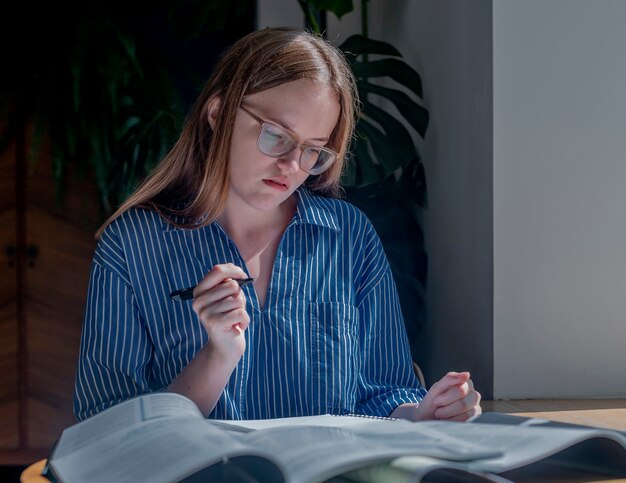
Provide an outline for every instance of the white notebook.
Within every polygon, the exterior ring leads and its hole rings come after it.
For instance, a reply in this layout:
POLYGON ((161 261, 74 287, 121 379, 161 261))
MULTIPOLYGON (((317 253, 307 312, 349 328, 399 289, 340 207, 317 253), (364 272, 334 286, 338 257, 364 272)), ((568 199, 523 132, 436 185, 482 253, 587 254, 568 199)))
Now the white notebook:
POLYGON ((263 429, 285 426, 312 425, 315 426, 340 427, 353 427, 362 425, 367 421, 368 425, 373 421, 379 421, 383 423, 398 421, 398 419, 385 417, 361 415, 356 414, 344 415, 323 414, 321 415, 305 416, 284 418, 252 420, 217 420, 209 419, 210 422, 222 427, 236 431, 246 432, 263 429))

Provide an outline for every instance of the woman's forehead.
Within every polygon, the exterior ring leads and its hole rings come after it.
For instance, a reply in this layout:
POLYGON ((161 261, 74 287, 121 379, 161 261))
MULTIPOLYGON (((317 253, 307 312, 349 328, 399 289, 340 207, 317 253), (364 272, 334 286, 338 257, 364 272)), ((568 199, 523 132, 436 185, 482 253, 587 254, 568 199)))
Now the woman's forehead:
POLYGON ((255 110, 255 114, 259 115, 267 122, 272 122, 285 128, 293 133, 302 140, 315 141, 328 141, 339 119, 340 109, 338 98, 332 89, 314 84, 309 81, 310 86, 309 90, 302 84, 294 86, 282 85, 257 93, 245 99, 245 106, 255 110))
POLYGON ((325 110, 335 111, 339 112, 339 97, 331 87, 315 83, 309 80, 301 79, 276 86, 253 94, 245 98, 246 105, 262 109, 265 116, 272 117, 274 121, 282 121, 287 122, 302 115, 317 115, 325 110))

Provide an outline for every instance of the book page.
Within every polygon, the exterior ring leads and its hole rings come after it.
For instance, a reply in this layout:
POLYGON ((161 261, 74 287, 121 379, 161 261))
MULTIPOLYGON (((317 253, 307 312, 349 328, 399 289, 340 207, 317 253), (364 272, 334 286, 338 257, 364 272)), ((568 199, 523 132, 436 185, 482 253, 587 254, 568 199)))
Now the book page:
POLYGON ((187 398, 181 395, 173 393, 151 393, 122 402, 84 421, 80 422, 65 429, 54 451, 54 457, 61 457, 97 440, 153 418, 172 416, 189 416, 205 419, 195 404, 187 398))
POLYGON ((571 428, 547 427, 540 425, 521 426, 492 424, 487 423, 477 424, 454 423, 441 421, 420 422, 424 430, 428 429, 469 442, 474 442, 484 448, 498 449, 502 451, 502 456, 469 462, 468 467, 475 470, 497 473, 514 469, 539 461, 583 441, 599 438, 612 441, 622 448, 622 458, 626 459, 626 438, 617 432, 609 430, 591 428, 587 429, 571 428))
POLYGON ((184 417, 197 417, 205 420, 203 413, 198 408, 195 403, 186 397, 176 393, 164 392, 147 394, 141 398, 143 406, 143 412, 142 416, 144 421, 152 418, 177 416, 184 417))
POLYGON ((235 431, 248 432, 254 430, 259 430, 284 426, 300 426, 304 425, 332 427, 358 427, 365 423, 378 424, 391 422, 399 420, 393 418, 373 417, 357 415, 343 415, 324 414, 318 415, 269 419, 249 420, 216 420, 208 419, 211 423, 223 428, 235 431))
POLYGON ((444 482, 461 481, 468 483, 514 483, 510 480, 494 474, 473 472, 460 463, 450 462, 423 456, 398 457, 389 463, 357 469, 342 476, 348 480, 360 483, 417 483, 427 476, 429 482, 436 481, 444 482))
POLYGON ((62 481, 87 481, 91 483, 148 481, 168 483, 181 480, 211 465, 227 461, 234 462, 237 456, 251 455, 263 458, 293 483, 317 483, 353 470, 391 461, 403 456, 415 456, 437 458, 451 470, 463 468, 468 472, 495 473, 511 470, 542 459, 574 444, 597 437, 609 438, 621 451, 620 456, 626 458, 626 438, 616 432, 598 429, 571 429, 459 423, 440 421, 413 422, 402 420, 371 420, 364 418, 327 417, 313 419, 329 425, 301 425, 296 421, 285 421, 277 426, 245 433, 224 430, 212 421, 197 417, 194 409, 188 407, 189 400, 177 395, 157 394, 145 396, 123 403, 66 430, 49 462, 54 473, 62 481), (168 416, 177 413, 189 416, 168 416), (74 434, 77 428, 83 435, 74 434))
POLYGON ((219 463, 241 455, 256 455, 272 462, 285 476, 286 480, 295 483, 310 483, 319 482, 357 468, 387 461, 402 455, 424 455, 452 460, 466 461, 498 455, 498 451, 484 449, 472 442, 465 442, 440 434, 430 435, 421 431, 418 424, 405 421, 384 421, 363 419, 360 425, 347 428, 323 426, 287 425, 244 433, 225 431, 207 420, 200 421, 194 417, 161 417, 136 424, 94 440, 90 444, 64 456, 51 459, 50 466, 62 481, 88 481, 92 483, 116 482, 120 483, 141 481, 166 482, 178 481, 212 464, 219 463))
POLYGON ((325 426, 280 426, 263 430, 250 432, 242 436, 242 441, 246 442, 252 447, 263 448, 276 456, 284 467, 289 481, 296 483, 318 482, 361 467, 389 461, 396 457, 406 455, 424 455, 448 460, 471 461, 478 458, 492 457, 501 453, 497 450, 486 450, 477 444, 435 434, 434 436, 421 431, 418 424, 406 421, 390 422, 381 425, 376 421, 369 422, 365 421, 363 425, 346 428, 325 426))
POLYGON ((169 483, 180 480, 212 464, 219 463, 235 456, 249 454, 257 454, 271 461, 273 457, 262 449, 251 449, 237 438, 242 435, 221 430, 196 418, 167 417, 151 420, 130 427, 123 431, 117 431, 95 441, 89 446, 84 447, 62 457, 54 457, 49 463, 55 475, 63 482, 115 483, 135 483, 148 480, 152 483, 169 483))

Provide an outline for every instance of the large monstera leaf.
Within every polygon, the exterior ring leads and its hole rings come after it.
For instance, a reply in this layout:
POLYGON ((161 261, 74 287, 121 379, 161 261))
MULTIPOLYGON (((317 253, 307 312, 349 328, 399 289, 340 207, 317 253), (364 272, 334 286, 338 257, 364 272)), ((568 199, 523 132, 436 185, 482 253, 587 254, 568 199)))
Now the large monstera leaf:
POLYGON ((422 98, 422 81, 417 71, 403 61, 400 52, 390 44, 367 38, 361 35, 352 35, 340 46, 349 60, 353 71, 357 78, 357 85, 361 102, 361 114, 356 127, 357 134, 352 149, 352 153, 343 181, 344 186, 355 187, 371 185, 411 168, 420 160, 410 129, 423 137, 427 129, 429 118, 428 112, 415 98, 422 98), (387 110, 380 106, 386 103, 394 106, 404 122, 390 114, 387 110), (371 60, 370 56, 377 58, 371 60))

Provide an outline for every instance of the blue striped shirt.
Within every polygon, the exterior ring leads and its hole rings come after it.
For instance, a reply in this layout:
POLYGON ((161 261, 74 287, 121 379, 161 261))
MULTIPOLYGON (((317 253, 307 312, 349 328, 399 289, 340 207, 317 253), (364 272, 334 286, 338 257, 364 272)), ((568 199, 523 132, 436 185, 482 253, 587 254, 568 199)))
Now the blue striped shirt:
MULTIPOLYGON (((210 417, 224 419, 261 419, 329 413, 387 415, 403 402, 419 402, 426 392, 413 373, 410 351, 394 281, 382 245, 371 223, 361 211, 345 201, 319 197, 301 187, 296 213, 284 233, 277 252, 264 308, 260 308, 253 285, 244 287, 251 324, 245 332, 247 347, 210 417)), ((90 276, 74 396, 74 412, 79 421, 119 402, 141 394, 165 389, 209 339, 190 302, 171 301, 169 292, 196 284, 215 264, 232 263, 245 268, 245 263, 233 242, 217 222, 194 229, 181 229, 167 223, 152 210, 131 209, 116 219, 104 231, 95 251, 90 276)))

